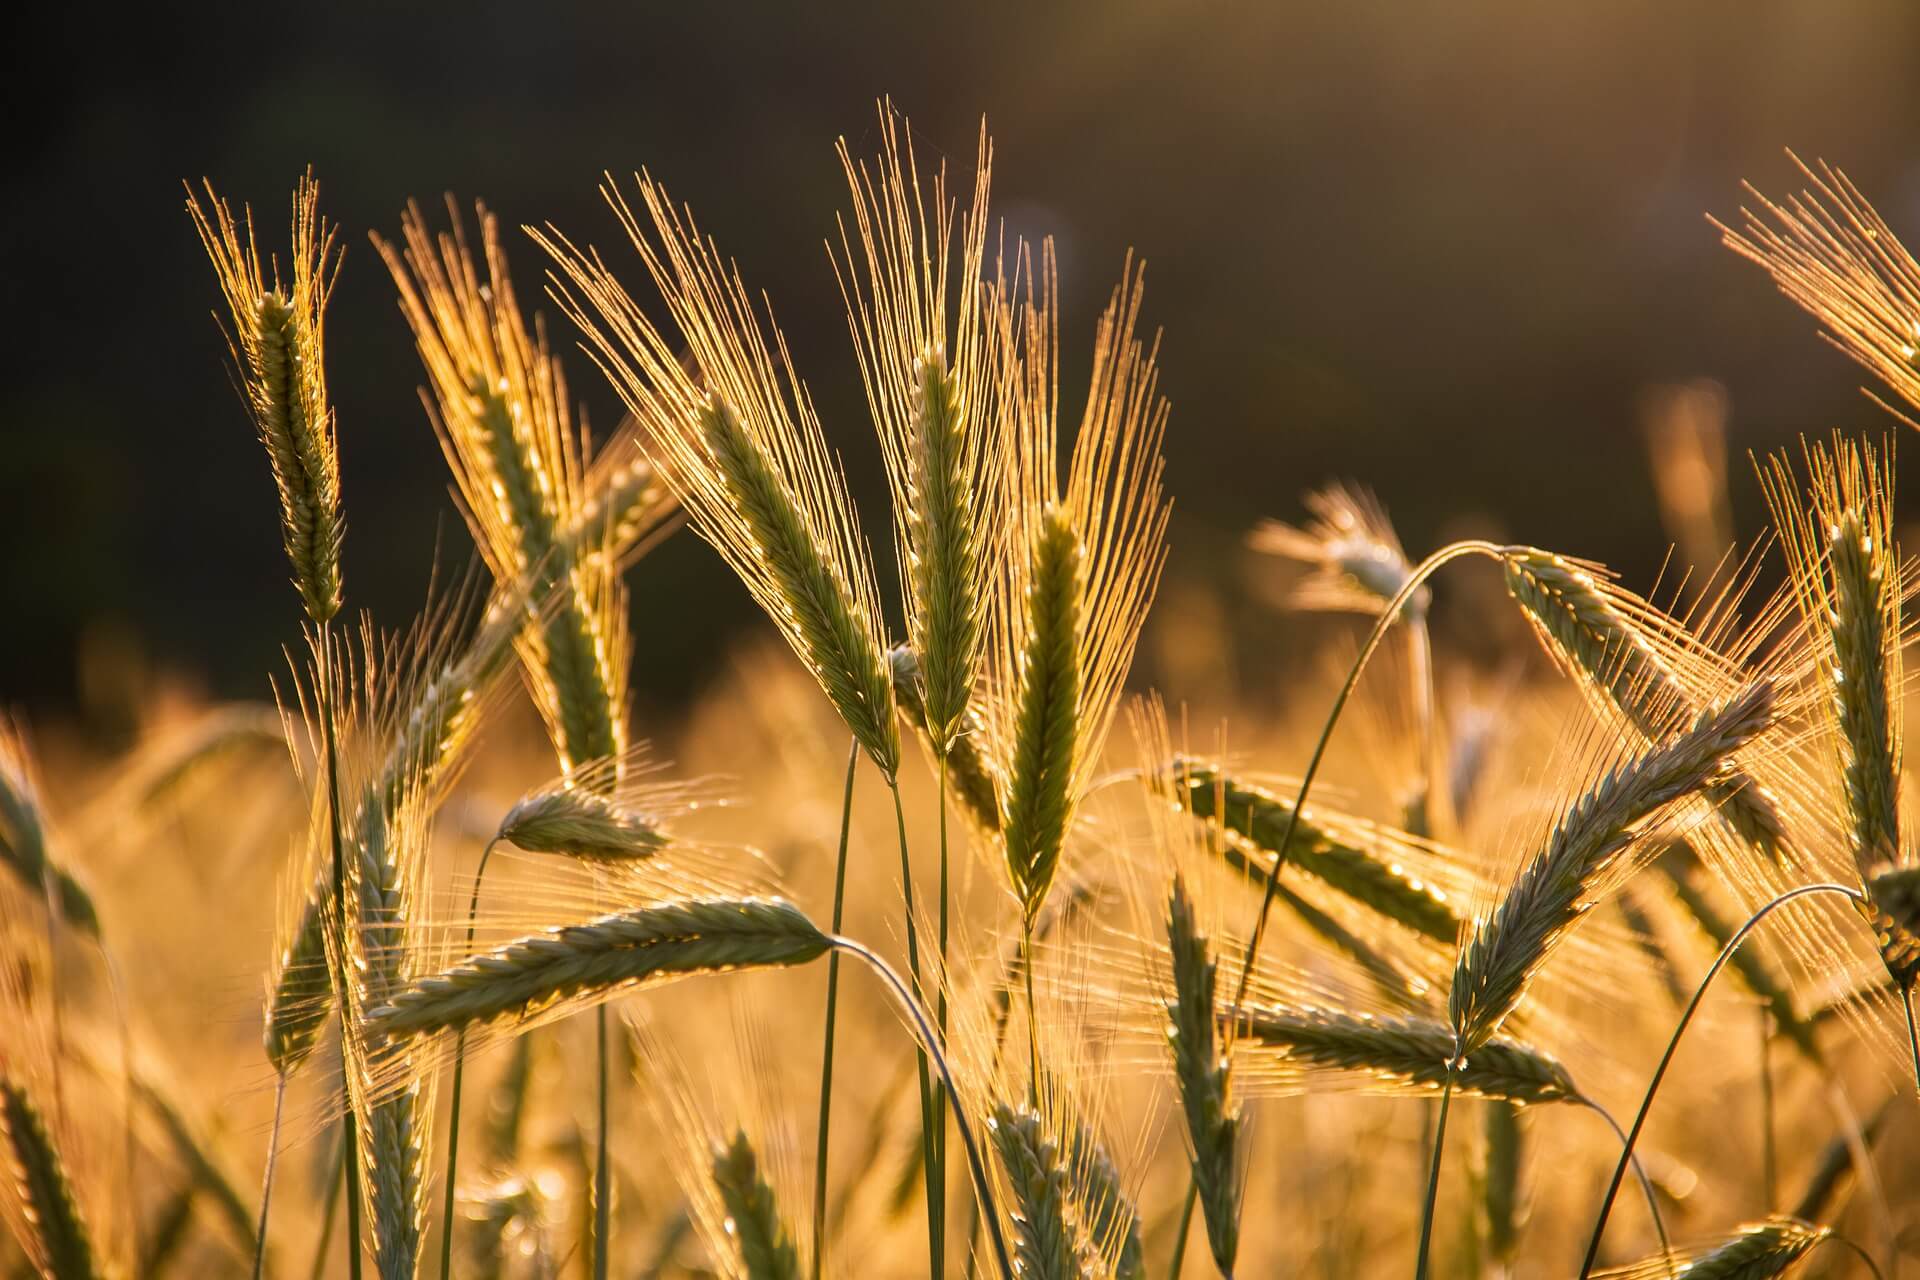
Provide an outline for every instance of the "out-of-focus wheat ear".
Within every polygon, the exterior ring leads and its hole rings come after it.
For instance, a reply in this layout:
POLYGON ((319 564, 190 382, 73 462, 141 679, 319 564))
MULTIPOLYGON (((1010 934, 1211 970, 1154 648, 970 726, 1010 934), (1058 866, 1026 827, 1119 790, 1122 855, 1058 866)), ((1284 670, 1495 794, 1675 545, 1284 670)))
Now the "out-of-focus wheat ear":
POLYGON ((1521 1108, 1510 1102, 1495 1102, 1484 1108, 1486 1152, 1482 1201, 1488 1250, 1494 1260, 1504 1266, 1510 1263, 1515 1256, 1522 1217, 1520 1198, 1520 1179, 1524 1149, 1524 1134, 1521 1108))
POLYGON ((1897 1095, 1888 1099, 1855 1131, 1849 1129, 1838 1134, 1826 1144, 1808 1177, 1790 1216, 1805 1221, 1817 1221, 1828 1216, 1848 1175, 1854 1171, 1859 1153, 1869 1153, 1891 1110, 1900 1100, 1897 1095))
POLYGON ((91 895, 74 874, 54 861, 51 851, 52 837, 26 736, 18 724, 0 714, 0 861, 31 896, 48 899, 48 904, 66 924, 97 940, 100 936, 100 921, 91 895))
POLYGON ((726 1214, 728 1230, 744 1270, 745 1280, 800 1280, 800 1254, 786 1222, 780 1213, 773 1189, 761 1173, 755 1150, 744 1131, 737 1131, 729 1143, 714 1153, 711 1168, 713 1182, 726 1214))
POLYGON ((839 465, 829 452, 811 403, 776 330, 763 322, 741 279, 662 189, 643 174, 638 189, 648 226, 609 179, 603 191, 658 288, 677 332, 672 340, 659 331, 595 253, 577 248, 554 231, 532 233, 558 264, 553 295, 585 334, 588 347, 637 422, 643 446, 677 494, 697 532, 724 557, 823 688, 862 746, 889 778, 898 772, 899 744, 871 559, 839 465))
POLYGON ((397 286, 429 378, 435 422, 470 528, 497 582, 505 586, 534 576, 549 583, 558 605, 518 640, 530 688, 568 773, 597 760, 618 760, 626 747, 625 596, 606 568, 578 562, 564 533, 580 521, 586 500, 583 438, 573 430, 560 363, 549 353, 537 316, 530 328, 519 307, 495 221, 482 205, 478 209, 487 272, 483 284, 457 211, 449 199, 451 231, 434 238, 416 206, 404 217, 404 251, 375 238, 397 286))
MULTIPOLYGON (((1264 1049, 1302 1067, 1369 1078, 1378 1087, 1389 1086, 1438 1094, 1445 1084, 1453 1047, 1453 1031, 1446 1022, 1413 1016, 1378 1016, 1315 1008, 1281 1008, 1252 1004, 1243 1006, 1238 1049, 1248 1056, 1247 1071, 1255 1070, 1264 1049)), ((1495 1037, 1486 1041, 1455 1072, 1453 1087, 1458 1093, 1524 1105, 1567 1101, 1579 1096, 1570 1074, 1557 1060, 1520 1042, 1495 1037)))
POLYGON ((1920 264, 1846 175, 1820 160, 1811 168, 1788 152, 1811 186, 1777 205, 1749 184, 1742 184, 1761 209, 1743 208, 1738 230, 1711 218, 1727 247, 1765 269, 1782 292, 1825 326, 1824 338, 1880 378, 1908 406, 1920 411, 1920 264))
POLYGON ((599 791, 564 780, 533 791, 516 803, 502 819, 495 837, 529 852, 558 854, 590 861, 620 863, 647 859, 666 847, 671 839, 658 815, 641 811, 599 791))
MULTIPOLYGON (((1297 562, 1313 571, 1295 589, 1291 601, 1295 608, 1377 614, 1402 591, 1413 572, 1399 539, 1378 500, 1369 490, 1334 484, 1308 495, 1304 501, 1314 517, 1304 528, 1266 520, 1247 539, 1255 550, 1297 562)), ((1402 613, 1409 618, 1424 617, 1431 601, 1431 592, 1423 584, 1407 600, 1402 613)))
POLYGON ((1036 1280, 1072 1280, 1080 1275, 1068 1201, 1069 1171, 1062 1158, 1061 1148, 1045 1133, 1039 1114, 998 1101, 989 1116, 987 1128, 1013 1199, 1008 1209, 1014 1240, 1018 1275, 1036 1280))
POLYGON ((961 733, 982 663, 993 553, 1004 519, 1001 352, 990 339, 989 297, 982 278, 992 149, 982 126, 971 205, 959 216, 960 244, 954 245, 955 213, 943 164, 934 176, 930 198, 925 196, 904 121, 884 102, 878 105, 882 144, 876 162, 855 161, 843 139, 838 149, 853 201, 853 236, 843 221, 834 257, 869 405, 881 441, 892 497, 909 639, 922 667, 927 732, 936 756, 944 757, 961 733))
POLYGON ((1013 691, 1014 716, 1001 825, 1004 853, 1013 888, 1029 920, 1036 914, 1053 882, 1073 806, 1074 768, 1080 724, 1080 655, 1078 637, 1085 569, 1079 540, 1063 509, 1050 506, 1043 520, 1042 532, 1031 550, 1024 606, 1026 625, 1019 681, 1013 691))
POLYGON ((1137 1204, 1129 1195, 1120 1170, 1094 1130, 1085 1122, 1074 1118, 1064 1142, 1068 1167, 1072 1170, 1071 1186, 1085 1249, 1090 1256, 1095 1274, 1110 1274, 1114 1280, 1145 1280, 1144 1250, 1137 1204))
POLYGON ((38 1105, 19 1082, 0 1076, 0 1138, 5 1139, 6 1174, 12 1184, 10 1198, 17 1197, 19 1213, 10 1215, 22 1246, 42 1275, 65 1280, 92 1280, 103 1275, 90 1230, 81 1213, 68 1172, 38 1105))
POLYGON ((1206 938, 1200 931, 1184 879, 1176 874, 1170 894, 1167 927, 1171 960, 1172 998, 1167 1005, 1174 1070, 1191 1150, 1192 1172, 1214 1260, 1222 1275, 1232 1275, 1237 1254, 1241 1184, 1240 1113, 1231 1091, 1231 1041, 1221 1044, 1216 998, 1217 969, 1206 938))
POLYGON ((1609 882, 1616 881, 1635 843, 1636 827, 1704 786, 1738 750, 1772 725, 1776 709, 1771 681, 1757 681, 1727 701, 1704 709, 1686 730, 1610 769, 1567 807, 1542 847, 1524 863, 1490 916, 1476 923, 1460 950, 1449 995, 1449 1013, 1461 1056, 1470 1056, 1498 1030, 1554 947, 1572 930, 1609 882))
MULTIPOLYGON (((1797 1009, 1788 986, 1773 973, 1752 939, 1731 954, 1729 963, 1749 990, 1765 1004, 1777 1029, 1814 1068, 1825 1068, 1815 1028, 1797 1009)), ((1678 902, 1716 951, 1724 949, 1733 938, 1734 928, 1683 864, 1675 866, 1671 853, 1662 868, 1678 902)))
POLYGON ((1595 1280, 1653 1280, 1682 1274, 1689 1280, 1760 1280, 1785 1274, 1832 1234, 1828 1228, 1791 1218, 1778 1216, 1740 1227, 1719 1242, 1667 1255, 1658 1255, 1620 1267, 1594 1272, 1595 1280))
MULTIPOLYGON (((1433 940, 1448 944, 1457 942, 1460 921, 1445 894, 1417 877, 1337 838, 1306 812, 1296 821, 1285 860, 1382 916, 1433 940)), ((1277 857, 1294 810, 1291 801, 1209 765, 1182 759, 1173 763, 1175 801, 1198 818, 1219 822, 1228 832, 1253 844, 1260 852, 1277 857)), ((1240 859, 1252 877, 1264 887, 1270 868, 1265 860, 1253 861, 1227 841, 1221 846, 1230 863, 1240 859)))
POLYGON ((577 997, 590 1000, 647 980, 743 968, 802 965, 826 953, 830 941, 798 909, 779 899, 694 899, 607 915, 590 922, 549 930, 466 960, 438 974, 424 976, 395 991, 384 1006, 370 1012, 369 1023, 383 1035, 402 1037, 460 1028, 507 1017, 527 1018, 577 997))
MULTIPOLYGON (((1700 701, 1656 647, 1654 635, 1633 615, 1650 616, 1653 608, 1613 586, 1598 567, 1535 549, 1516 548, 1502 555, 1507 588, 1552 656, 1571 677, 1615 708, 1648 742, 1659 742, 1683 724, 1700 701)), ((1719 816, 1735 834, 1771 860, 1778 861, 1785 849, 1785 825, 1772 795, 1736 763, 1711 780, 1707 789, 1719 816)))
POLYGON ((222 323, 230 340, 237 384, 268 454, 281 503, 283 540, 306 611, 316 623, 336 615, 342 602, 340 485, 334 414, 327 398, 323 353, 324 312, 339 265, 333 230, 317 213, 317 186, 310 171, 294 190, 290 280, 279 279, 277 262, 271 288, 263 278, 250 212, 244 212, 245 240, 227 204, 206 184, 206 207, 189 186, 187 208, 214 267, 228 310, 222 323))
MULTIPOLYGON (((987 835, 998 835, 1000 820, 999 794, 990 763, 981 746, 986 728, 977 708, 970 707, 962 719, 961 732, 952 738, 946 753, 947 785, 960 802, 963 811, 976 830, 987 835)), ((928 730, 918 661, 909 645, 893 647, 888 656, 896 703, 902 716, 933 746, 928 730)))
POLYGON ((136 1073, 132 1081, 133 1092, 144 1110, 154 1117, 196 1188, 213 1202, 233 1241, 251 1255, 256 1243, 255 1221, 246 1199, 218 1158, 214 1144, 185 1113, 173 1089, 151 1075, 136 1073))

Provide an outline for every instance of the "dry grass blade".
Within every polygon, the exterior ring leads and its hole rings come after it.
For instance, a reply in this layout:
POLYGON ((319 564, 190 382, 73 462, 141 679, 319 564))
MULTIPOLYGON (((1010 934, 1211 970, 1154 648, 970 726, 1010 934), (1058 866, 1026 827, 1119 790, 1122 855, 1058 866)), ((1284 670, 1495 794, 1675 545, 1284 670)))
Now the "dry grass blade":
POLYGON ((553 929, 466 960, 441 973, 422 977, 394 993, 385 1005, 370 1012, 370 1025, 381 1034, 401 1038, 509 1018, 524 1020, 576 997, 592 998, 648 980, 749 968, 804 964, 826 953, 830 940, 793 906, 778 899, 696 899, 610 914, 587 923, 553 929))
POLYGON ((1550 952, 1578 922, 1635 841, 1635 826, 1704 786, 1737 750, 1770 726, 1774 712, 1773 684, 1760 680, 1725 703, 1705 709, 1686 731, 1608 771, 1568 808, 1541 849, 1521 869, 1490 918, 1477 923, 1459 955, 1449 997, 1450 1020, 1459 1038, 1456 1053, 1470 1057, 1500 1026, 1550 952))
MULTIPOLYGON (((1659 650, 1657 632, 1646 624, 1655 617, 1652 607, 1615 587, 1598 568, 1539 550, 1518 550, 1503 556, 1507 588, 1555 659, 1568 674, 1611 704, 1648 742, 1659 742, 1678 729, 1699 705, 1688 684, 1659 650)), ((1708 785, 1721 819, 1742 839, 1776 862, 1784 847, 1785 827, 1774 801, 1761 784, 1736 765, 1730 765, 1708 785)))
POLYGON ((245 215, 245 242, 228 206, 207 185, 207 209, 189 187, 187 209, 214 266, 230 316, 226 323, 240 389, 269 457, 281 502, 283 541, 307 612, 316 623, 335 616, 342 602, 340 486, 334 416, 327 399, 323 354, 324 312, 339 263, 333 231, 317 213, 317 186, 309 171, 294 191, 291 281, 265 284, 249 211, 245 215))
POLYGON ((1920 410, 1920 265, 1845 174, 1820 161, 1815 169, 1792 157, 1811 186, 1777 205, 1746 183, 1746 190, 1760 204, 1760 211, 1743 208, 1740 230, 1715 221, 1727 246, 1765 269, 1782 292, 1826 326, 1825 338, 1883 380, 1907 405, 1920 410))
POLYGON ((1675 1254, 1671 1259, 1664 1255, 1594 1273, 1597 1280, 1653 1280, 1679 1274, 1690 1280, 1762 1280, 1784 1274, 1831 1234, 1830 1229, 1787 1217, 1776 1217, 1741 1227, 1720 1243, 1675 1254))
MULTIPOLYGON (((999 794, 990 764, 981 749, 984 727, 977 709, 971 708, 962 718, 961 731, 952 738, 946 750, 947 782, 975 829, 986 834, 997 834, 1000 822, 999 794)), ((918 663, 910 646, 901 645, 891 650, 888 656, 896 703, 903 717, 931 743, 918 663)))
POLYGON ((0 1137, 5 1143, 5 1173, 12 1184, 9 1207, 18 1211, 13 1220, 16 1236, 41 1274, 60 1280, 91 1280, 102 1275, 90 1230, 80 1211, 68 1173, 39 1108, 20 1083, 0 1077, 0 1137))
MULTIPOLYGON (((1415 1017, 1377 1016, 1314 1008, 1275 1008, 1249 1004, 1243 1008, 1237 1050, 1256 1060, 1264 1048, 1300 1065, 1369 1077, 1392 1089, 1440 1093, 1455 1044, 1451 1026, 1441 1021, 1415 1017)), ((1556 1060, 1519 1042, 1495 1037, 1482 1044, 1455 1072, 1454 1087, 1458 1093, 1526 1105, 1566 1101, 1580 1096, 1567 1070, 1556 1060)))
POLYGON ((996 1104, 989 1118, 989 1132, 1013 1198, 1009 1208, 1019 1276, 1043 1280, 1075 1280, 1080 1275, 1068 1199, 1070 1174, 1059 1147, 1045 1134, 1040 1116, 1030 1110, 1017 1110, 1003 1102, 996 1104))
POLYGON ((801 1273, 799 1253, 787 1224, 780 1214, 771 1185, 762 1177, 755 1150, 744 1131, 739 1131, 728 1145, 715 1153, 711 1166, 712 1179, 727 1216, 727 1228, 745 1272, 745 1280, 798 1280, 801 1273))
POLYGON ((1294 826, 1291 844, 1284 854, 1279 847, 1294 811, 1291 801, 1204 764, 1176 758, 1170 769, 1179 782, 1174 798, 1198 819, 1220 821, 1226 830, 1247 841, 1269 858, 1257 858, 1223 841, 1223 854, 1264 888, 1273 858, 1280 858, 1382 916, 1438 942, 1452 944, 1458 940, 1460 922, 1444 893, 1397 866, 1386 863, 1345 841, 1303 811, 1294 826))
MULTIPOLYGON (((871 560, 838 465, 830 456, 810 401, 795 377, 778 373, 766 332, 740 278, 650 178, 639 176, 639 193, 651 232, 610 181, 602 188, 662 294, 680 337, 670 341, 653 324, 594 253, 580 251, 556 233, 534 235, 555 259, 565 283, 556 286, 563 309, 580 325, 596 358, 639 425, 642 441, 676 491, 695 528, 738 574, 878 766, 889 778, 898 771, 899 742, 871 560)), ((777 330, 773 345, 790 371, 777 330)))
POLYGON ((1222 1275, 1232 1276, 1237 1251, 1239 1227, 1241 1113, 1231 1094, 1230 1043, 1221 1044, 1216 1000, 1216 967, 1205 936, 1200 933, 1184 880, 1176 875, 1169 901, 1167 929, 1171 960, 1173 998, 1167 1005, 1174 1070, 1191 1148, 1192 1172, 1214 1260, 1222 1275))

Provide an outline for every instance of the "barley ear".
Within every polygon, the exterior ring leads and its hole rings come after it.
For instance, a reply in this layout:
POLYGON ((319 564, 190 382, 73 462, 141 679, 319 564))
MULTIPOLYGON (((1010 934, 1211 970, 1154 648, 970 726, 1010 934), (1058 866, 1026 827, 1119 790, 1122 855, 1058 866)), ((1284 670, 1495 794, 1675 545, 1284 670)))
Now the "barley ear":
POLYGON ((1222 1275, 1232 1275, 1237 1252, 1240 1191, 1240 1108, 1232 1101, 1229 1046, 1221 1045, 1215 992, 1217 971, 1205 936, 1199 930, 1183 877, 1175 876, 1169 901, 1168 930, 1172 972, 1172 998, 1167 1004, 1175 1074, 1191 1149, 1192 1171, 1213 1257, 1222 1275))
POLYGON ((745 1271, 745 1280, 799 1280, 801 1271, 798 1251, 789 1228, 779 1212, 772 1187, 761 1174, 756 1153, 744 1131, 738 1131, 727 1146, 715 1152, 711 1167, 712 1180, 725 1212, 727 1228, 745 1271))
POLYGON ((323 354, 324 312, 339 263, 332 229, 317 213, 317 186, 310 171, 295 188, 290 280, 264 283, 250 212, 245 215, 245 243, 228 205, 206 185, 207 207, 189 187, 187 209, 214 266, 227 306, 226 328, 235 364, 236 380, 268 455, 280 498, 283 540, 306 611, 316 623, 332 619, 342 603, 340 486, 334 415, 327 398, 323 354))
POLYGON ((1029 1110, 1016 1110, 1003 1102, 997 1102, 989 1118, 989 1131, 1014 1201, 1009 1208, 1019 1275, 1037 1280, 1075 1280, 1080 1275, 1069 1211, 1068 1189, 1070 1177, 1059 1146, 1046 1135, 1039 1115, 1029 1110))
MULTIPOLYGON (((1243 1007, 1239 1049, 1256 1063, 1262 1050, 1272 1050, 1287 1061, 1306 1067, 1350 1073, 1383 1083, 1438 1095, 1445 1085, 1454 1050, 1453 1029, 1444 1022, 1413 1016, 1374 1016, 1320 1008, 1277 1008, 1250 1004, 1243 1007)), ((1572 1100, 1580 1096, 1568 1071, 1555 1059, 1520 1042, 1496 1037, 1485 1042, 1454 1070, 1453 1088, 1459 1093, 1523 1106, 1572 1100)))
POLYGON ((1593 1273, 1596 1280, 1650 1280, 1680 1274, 1691 1280, 1761 1280, 1786 1274, 1812 1250, 1831 1235, 1830 1229, 1789 1217, 1777 1216, 1740 1227, 1719 1243, 1680 1254, 1662 1254, 1621 1267, 1593 1273))

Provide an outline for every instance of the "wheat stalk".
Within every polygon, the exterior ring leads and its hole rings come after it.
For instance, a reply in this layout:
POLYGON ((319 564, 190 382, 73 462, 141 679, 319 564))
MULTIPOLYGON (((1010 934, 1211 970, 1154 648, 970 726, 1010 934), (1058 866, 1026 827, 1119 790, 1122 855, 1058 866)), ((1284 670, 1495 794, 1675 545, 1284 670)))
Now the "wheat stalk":
POLYGON ((440 973, 421 977, 393 992, 386 1003, 368 1014, 370 1025, 380 1033, 397 1038, 460 1028, 507 1018, 524 1020, 573 997, 597 998, 614 989, 652 979, 744 968, 801 965, 826 953, 830 940, 793 906, 779 899, 713 899, 683 901, 609 914, 583 924, 555 928, 468 959, 440 973))
POLYGON ((326 393, 323 352, 324 312, 339 264, 333 230, 317 213, 317 185, 309 171, 294 191, 291 281, 264 282, 250 212, 246 212, 244 243, 228 205, 206 184, 207 209, 189 187, 186 207, 214 266, 230 316, 226 325, 240 390, 269 457, 281 504, 283 541, 305 609, 315 622, 325 622, 338 612, 342 599, 340 554, 343 531, 335 421, 326 393))
POLYGON ((92 1280, 103 1275, 90 1229, 81 1212, 67 1170, 39 1108, 22 1083, 0 1076, 0 1137, 5 1143, 5 1172, 11 1184, 11 1199, 17 1199, 16 1235, 34 1263, 44 1275, 62 1280, 92 1280))
POLYGON ((1782 1275, 1831 1235, 1830 1229, 1787 1217, 1776 1217, 1740 1227, 1718 1244, 1671 1256, 1660 1255, 1621 1267, 1594 1273, 1597 1280, 1656 1280, 1678 1274, 1690 1280, 1759 1280, 1782 1275))
POLYGON ((1920 410, 1920 265, 1846 175, 1821 161, 1816 171, 1788 152, 1811 186, 1778 205, 1744 183, 1761 210, 1742 208, 1742 227, 1737 230, 1712 218, 1727 247, 1766 270, 1780 291, 1825 325, 1824 338, 1882 379, 1908 405, 1920 410))
POLYGON ((1726 702, 1705 708, 1688 728, 1667 741, 1617 765, 1596 782, 1567 809, 1540 850, 1524 865, 1489 918, 1476 922, 1458 957, 1449 997, 1450 1022, 1459 1039, 1455 1053, 1468 1058, 1490 1038, 1520 998, 1546 956, 1580 920, 1601 885, 1617 868, 1633 843, 1636 825, 1702 787, 1737 750, 1770 726, 1774 712, 1773 685, 1765 680, 1752 684, 1726 702))
POLYGON ((748 1280, 798 1280, 801 1273, 798 1251, 777 1206, 772 1187, 761 1174, 755 1150, 744 1131, 737 1131, 730 1143, 715 1152, 711 1164, 711 1177, 726 1214, 726 1227, 748 1280))
POLYGON ((1178 781, 1174 799, 1197 818, 1220 822, 1228 832, 1247 841, 1269 858, 1261 858, 1224 840, 1219 848, 1232 866, 1263 886, 1271 873, 1272 858, 1297 867, 1382 916, 1427 937, 1450 944, 1458 940, 1460 922, 1444 893, 1395 864, 1384 862, 1340 836, 1308 811, 1295 816, 1293 805, 1270 791, 1204 764, 1177 757, 1169 767, 1178 781), (1279 848, 1292 821, 1292 839, 1286 851, 1279 848))
MULTIPOLYGON (((1596 692, 1650 743, 1664 740, 1700 707, 1687 682, 1659 650, 1653 608, 1612 586, 1597 568, 1537 549, 1511 549, 1503 558, 1507 588, 1557 663, 1585 687, 1596 692)), ((1774 799, 1756 779, 1734 764, 1709 781, 1707 792, 1722 820, 1738 837, 1777 862, 1784 847, 1785 828, 1774 799)))
MULTIPOLYGON (((1276 1052, 1283 1060, 1305 1067, 1360 1074, 1396 1088, 1438 1093, 1445 1084, 1454 1049, 1453 1029, 1446 1022, 1411 1016, 1376 1016, 1309 1007, 1279 1008, 1251 1003, 1243 1007, 1236 1049, 1257 1061, 1262 1048, 1276 1052)), ((1553 1058, 1518 1041, 1493 1037, 1478 1047, 1453 1073, 1456 1092, 1525 1105, 1567 1101, 1580 1096, 1567 1070, 1553 1058)))

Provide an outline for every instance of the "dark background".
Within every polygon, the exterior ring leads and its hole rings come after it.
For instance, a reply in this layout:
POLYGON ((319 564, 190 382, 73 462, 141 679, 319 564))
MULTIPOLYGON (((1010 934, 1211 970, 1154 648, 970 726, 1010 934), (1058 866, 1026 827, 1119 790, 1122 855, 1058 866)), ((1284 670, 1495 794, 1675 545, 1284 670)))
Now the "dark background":
MULTIPOLYGON (((1344 475, 1375 486, 1416 555, 1476 513, 1521 539, 1607 561, 1644 586, 1664 555, 1636 406, 1650 384, 1709 375, 1730 389, 1735 508, 1745 534, 1759 522, 1747 454, 1829 426, 1883 428, 1855 370, 1752 268, 1721 249, 1702 212, 1735 213, 1742 177, 1777 195, 1798 183, 1781 147, 1842 164, 1899 230, 1920 238, 1920 5, 1459 0, 1441 4, 567 4, 152 6, 123 15, 75 5, 14 47, 15 71, 42 81, 10 131, 0 271, 11 297, 0 396, 0 563, 8 615, 0 629, 0 702, 109 723, 154 672, 256 697, 297 625, 265 462, 227 382, 212 276, 182 209, 181 179, 208 176, 282 244, 287 193, 310 162, 349 251, 329 323, 329 371, 343 447, 348 601, 397 626, 420 604, 438 537, 452 563, 468 554, 416 386, 416 358, 366 231, 393 234, 405 198, 485 197, 509 224, 550 219, 577 239, 622 249, 595 187, 600 171, 651 167, 769 292, 877 534, 884 530, 877 459, 823 242, 844 199, 833 138, 872 148, 875 97, 886 92, 911 116, 918 147, 968 167, 983 111, 997 140, 995 203, 1014 231, 1060 237, 1070 389, 1084 377, 1091 320, 1131 245, 1149 260, 1147 318, 1164 328, 1175 578, 1235 595, 1241 533, 1261 514, 1296 516, 1302 489, 1344 475)), ((634 572, 636 691, 656 707, 696 691, 752 609, 709 552, 683 536, 634 572)), ((602 431, 618 417, 608 388, 576 357, 574 385, 602 431)), ((513 255, 529 298, 543 264, 517 232, 513 255)), ((1271 626, 1241 660, 1268 659, 1271 626)))

